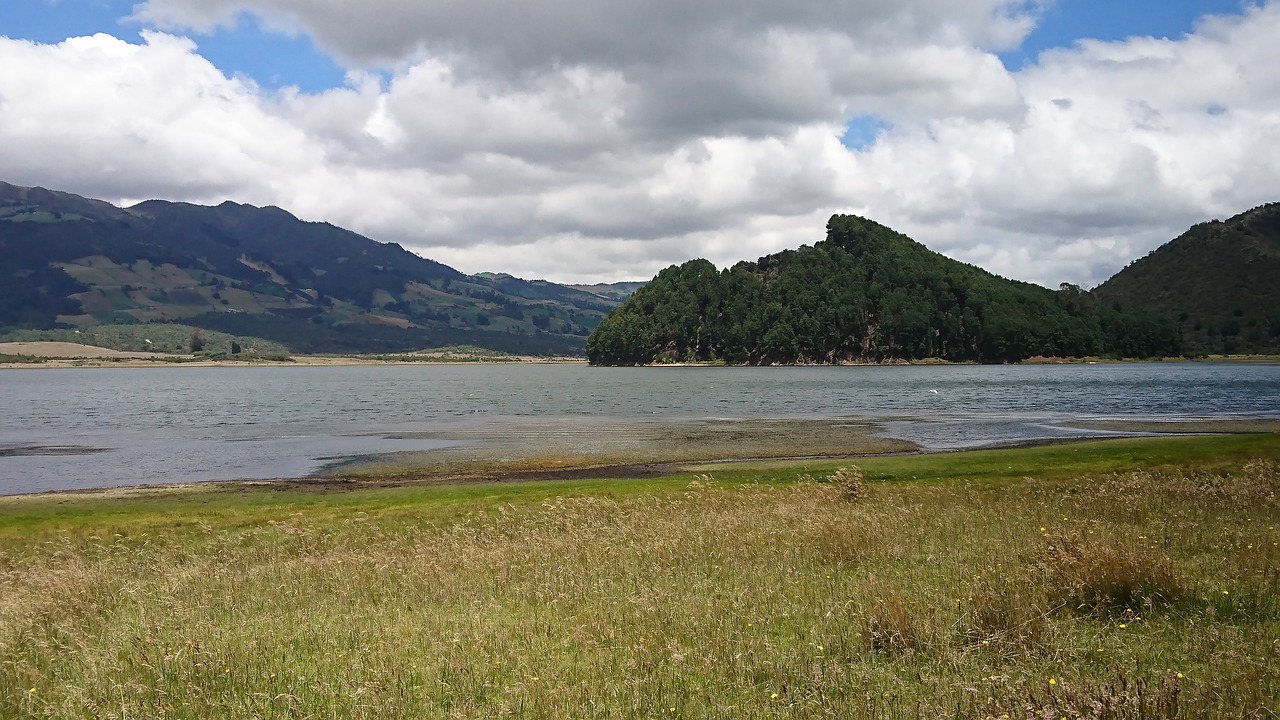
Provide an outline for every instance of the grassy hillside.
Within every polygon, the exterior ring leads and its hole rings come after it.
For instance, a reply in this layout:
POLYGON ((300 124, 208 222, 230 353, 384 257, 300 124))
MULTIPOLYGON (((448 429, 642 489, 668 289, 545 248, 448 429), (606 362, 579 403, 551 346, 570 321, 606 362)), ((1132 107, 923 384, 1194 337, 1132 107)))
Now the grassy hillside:
POLYGON ((1188 351, 1200 353, 1280 353, 1280 202, 1258 207, 1228 220, 1200 224, 1118 273, 1093 292, 1103 301, 1125 307, 1142 307, 1177 318, 1188 351))
POLYGON ((729 467, 652 480, 383 488, 330 493, 213 487, 0 499, 0 717, 527 717, 531 718, 1264 717, 1280 696, 1280 532, 1280 442, 1262 435, 1082 443, 1058 447, 865 460, 860 472, 828 462, 729 467))

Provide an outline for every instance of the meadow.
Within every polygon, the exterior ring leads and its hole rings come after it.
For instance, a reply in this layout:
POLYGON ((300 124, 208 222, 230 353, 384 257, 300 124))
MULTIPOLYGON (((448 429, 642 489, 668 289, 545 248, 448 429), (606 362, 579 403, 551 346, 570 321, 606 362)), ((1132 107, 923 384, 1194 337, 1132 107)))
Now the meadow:
POLYGON ((113 718, 815 718, 982 717, 1041 718, 1276 717, 1280 691, 1280 435, 1259 434, 1094 441, 1015 449, 837 460, 704 465, 668 477, 345 489, 231 484, 0 498, 0 717, 113 718))

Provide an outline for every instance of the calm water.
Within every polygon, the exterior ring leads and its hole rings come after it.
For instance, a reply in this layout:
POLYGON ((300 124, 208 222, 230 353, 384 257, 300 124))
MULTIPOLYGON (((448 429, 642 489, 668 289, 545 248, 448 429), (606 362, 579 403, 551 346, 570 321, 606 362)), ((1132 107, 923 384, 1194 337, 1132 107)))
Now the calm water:
POLYGON ((562 426, 635 420, 721 418, 855 417, 882 421, 887 434, 937 449, 967 447, 1083 434, 1059 423, 1095 419, 1280 418, 1280 366, 1234 364, 1162 363, 1114 365, 622 369, 556 365, 88 369, 80 370, 16 370, 0 372, 0 494, 181 481, 305 476, 336 460, 360 455, 440 449, 459 442, 420 437, 425 434, 465 430, 483 441, 485 429, 534 422, 552 432, 562 426))

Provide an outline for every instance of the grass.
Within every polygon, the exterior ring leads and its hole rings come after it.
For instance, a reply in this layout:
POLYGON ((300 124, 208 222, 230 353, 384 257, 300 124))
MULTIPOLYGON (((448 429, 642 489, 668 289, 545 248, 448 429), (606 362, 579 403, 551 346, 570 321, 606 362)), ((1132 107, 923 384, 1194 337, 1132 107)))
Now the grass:
POLYGON ((243 485, 0 498, 0 717, 263 717, 797 718, 822 717, 1272 717, 1280 697, 1280 437, 1234 436, 1107 441, 1010 450, 837 461, 709 466, 669 478, 401 487, 322 492, 243 485))

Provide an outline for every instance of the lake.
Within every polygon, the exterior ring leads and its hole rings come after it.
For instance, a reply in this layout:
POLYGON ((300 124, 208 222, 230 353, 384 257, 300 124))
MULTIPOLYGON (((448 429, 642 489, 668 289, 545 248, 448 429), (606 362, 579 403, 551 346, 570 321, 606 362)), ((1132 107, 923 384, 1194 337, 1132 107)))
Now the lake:
POLYGON ((850 418, 878 423, 886 436, 907 440, 929 449, 954 449, 1068 437, 1105 435, 1105 431, 1067 427, 1066 423, 1121 419, 1280 419, 1280 366, 1225 363, 1145 363, 1084 365, 780 367, 760 368, 595 368, 573 364, 321 366, 104 368, 0 371, 0 494, 191 481, 304 477, 347 458, 500 446, 516 426, 526 439, 570 434, 577 443, 590 444, 594 428, 625 428, 630 423, 676 423, 707 420, 850 418))

